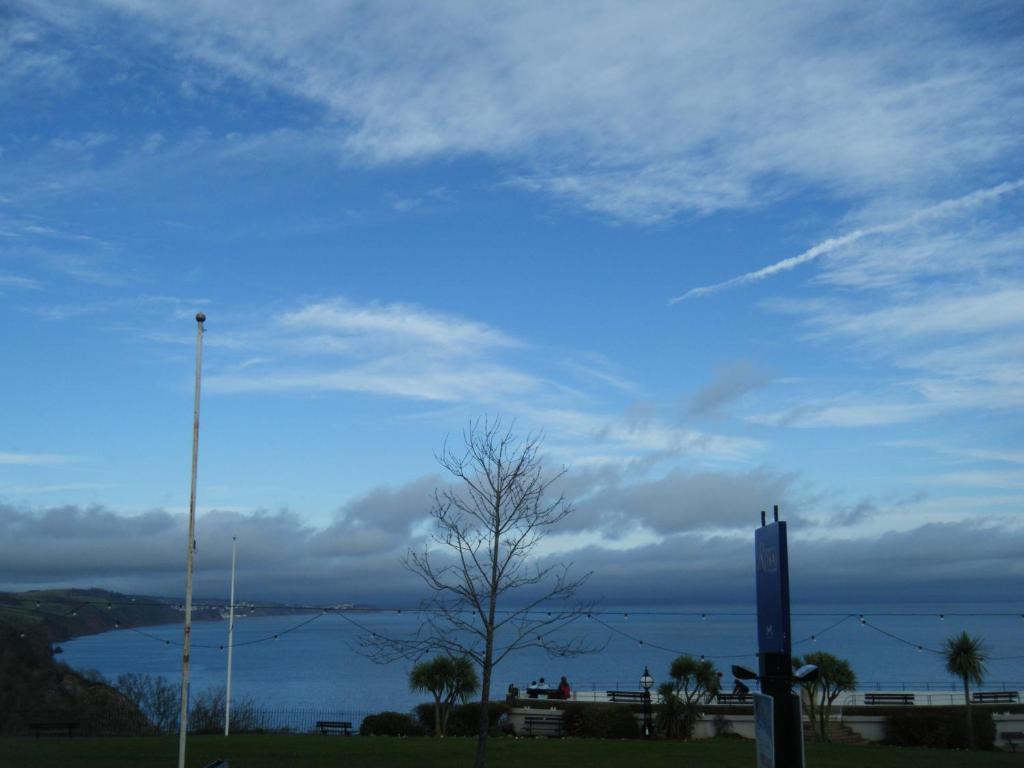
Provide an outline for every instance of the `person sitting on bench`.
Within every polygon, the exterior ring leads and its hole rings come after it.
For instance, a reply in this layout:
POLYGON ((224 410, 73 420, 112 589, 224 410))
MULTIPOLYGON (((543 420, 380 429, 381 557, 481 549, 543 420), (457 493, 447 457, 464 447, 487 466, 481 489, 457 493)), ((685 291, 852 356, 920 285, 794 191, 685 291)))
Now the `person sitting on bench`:
POLYGON ((571 698, 571 689, 566 677, 564 674, 561 678, 557 691, 558 691, 558 698, 567 700, 571 698))

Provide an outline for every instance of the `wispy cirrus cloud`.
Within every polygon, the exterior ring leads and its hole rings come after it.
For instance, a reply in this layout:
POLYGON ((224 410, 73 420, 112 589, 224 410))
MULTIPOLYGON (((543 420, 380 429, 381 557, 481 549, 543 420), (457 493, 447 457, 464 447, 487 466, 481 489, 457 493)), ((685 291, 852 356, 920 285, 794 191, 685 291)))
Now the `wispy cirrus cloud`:
POLYGON ((1018 284, 999 280, 993 284, 973 286, 967 289, 947 287, 939 291, 925 293, 915 300, 881 307, 874 311, 839 310, 815 318, 815 326, 824 333, 855 338, 890 339, 894 338, 909 339, 944 335, 965 336, 989 333, 1024 326, 1024 282, 1018 284))
POLYGON ((87 53, 89 37, 115 23, 208 75, 181 74, 193 90, 228 80, 259 90, 282 94, 321 110, 315 128, 347 163, 382 165, 461 156, 489 156, 508 168, 507 180, 624 220, 652 223, 683 211, 705 212, 749 206, 807 184, 845 197, 911 187, 925 190, 1005 157, 1021 144, 1013 116, 1021 100, 1013 74, 1022 57, 1013 37, 977 39, 956 13, 936 14, 928 3, 838 9, 813 2, 743 9, 718 3, 609 5, 583 13, 571 3, 496 8, 456 1, 400 10, 387 5, 306 4, 301 14, 272 2, 203 3, 192 0, 171 8, 160 2, 107 0, 56 13, 46 2, 25 12, 63 30, 59 41, 87 53))
POLYGON ((517 409, 533 423, 543 424, 552 437, 549 447, 554 456, 570 459, 589 453, 603 454, 605 458, 616 461, 646 457, 663 458, 686 456, 692 460, 712 463, 745 461, 760 453, 764 447, 762 442, 750 437, 710 433, 671 422, 654 414, 648 418, 631 418, 629 413, 620 415, 601 413, 566 407, 541 407, 523 404, 517 409))
POLYGON ((494 402, 497 397, 525 396, 540 389, 543 383, 537 378, 505 366, 477 364, 455 367, 434 366, 406 359, 388 359, 327 371, 292 369, 275 373, 262 372, 249 374, 216 374, 206 377, 207 388, 214 393, 333 391, 338 392, 361 392, 384 396, 453 403, 478 402, 494 402))
POLYGON ((720 283, 691 290, 677 301, 714 294, 728 288, 762 281, 806 263, 816 265, 802 286, 803 298, 777 297, 761 305, 766 311, 790 315, 802 323, 802 342, 858 362, 873 371, 868 385, 851 382, 840 388, 814 377, 777 390, 779 397, 774 406, 750 417, 751 422, 781 426, 824 427, 861 427, 903 424, 954 412, 1004 410, 1024 406, 1021 353, 1024 348, 1024 229, 1019 215, 1024 182, 1018 179, 918 209, 889 222, 860 228, 817 244, 799 255, 720 283))
POLYGON ((857 243, 865 238, 894 234, 913 226, 962 214, 1024 188, 1024 178, 977 190, 966 195, 924 207, 899 220, 854 230, 845 234, 831 237, 809 248, 798 255, 786 258, 765 267, 713 284, 694 288, 670 300, 672 304, 713 294, 727 289, 761 281, 780 273, 785 272, 857 243))
POLYGON ((999 464, 1017 464, 1024 465, 1024 451, 989 449, 961 446, 945 443, 905 440, 907 441, 891 441, 883 445, 894 447, 907 447, 931 451, 943 455, 966 461, 992 462, 999 464))
POLYGON ((35 90, 41 88, 50 88, 74 80, 75 68, 67 50, 56 49, 48 44, 49 31, 44 21, 16 14, 9 9, 5 12, 3 27, 0 31, 0 93, 9 93, 18 89, 35 90))
POLYGON ((78 457, 60 454, 48 453, 32 453, 5 451, 0 451, 0 465, 17 466, 41 466, 67 463, 77 461, 78 457))
POLYGON ((406 304, 357 303, 341 298, 309 303, 283 313, 270 322, 240 320, 228 321, 227 335, 238 343, 232 345, 250 361, 254 353, 261 357, 260 365, 240 365, 210 374, 207 384, 211 392, 348 391, 443 402, 495 403, 507 398, 542 393, 552 388, 544 379, 500 360, 505 351, 522 347, 524 343, 485 323, 406 304))
POLYGON ((484 324, 436 312, 429 312, 413 306, 400 304, 358 306, 342 299, 312 304, 281 316, 280 323, 283 327, 299 331, 312 329, 336 334, 340 339, 371 338, 375 345, 392 339, 395 344, 424 348, 431 353, 466 355, 490 349, 521 346, 520 342, 500 331, 484 324))
POLYGON ((30 290, 38 289, 41 285, 39 281, 31 278, 18 275, 0 274, 0 292, 5 289, 30 290))
MULTIPOLYGON (((520 420, 522 428, 542 427, 549 437, 552 453, 568 462, 600 452, 616 460, 647 455, 686 456, 704 462, 740 462, 761 451, 761 442, 747 437, 709 433, 672 422, 655 414, 641 420, 610 406, 593 388, 619 396, 636 388, 607 371, 607 364, 584 353, 572 356, 568 365, 562 356, 538 348, 487 323, 408 304, 371 302, 360 304, 341 297, 308 303, 281 313, 271 322, 253 316, 226 318, 205 338, 213 346, 221 333, 228 341, 204 378, 204 390, 213 394, 322 392, 359 393, 455 408, 460 413, 501 413, 520 420), (580 382, 580 390, 561 381, 567 369, 580 382)), ((182 343, 184 336, 166 340, 182 343)))

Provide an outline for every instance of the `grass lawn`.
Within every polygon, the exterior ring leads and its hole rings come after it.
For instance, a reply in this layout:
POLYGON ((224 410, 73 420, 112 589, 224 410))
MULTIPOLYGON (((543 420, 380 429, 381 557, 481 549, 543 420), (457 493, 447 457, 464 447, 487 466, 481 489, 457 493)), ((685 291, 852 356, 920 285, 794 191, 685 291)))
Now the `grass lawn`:
MULTIPOLYGON (((467 766, 472 762, 474 740, 460 739, 264 735, 260 736, 190 736, 187 765, 191 768, 200 768, 219 758, 229 759, 231 768, 325 767, 367 768, 405 768, 467 766)), ((663 742, 495 738, 490 743, 488 752, 490 768, 584 768, 591 765, 612 768, 750 768, 754 765, 754 744, 748 740, 722 739, 691 743, 663 742)), ((0 737, 0 766, 7 768, 101 768, 176 767, 177 737, 42 739, 0 737)), ((971 768, 994 766, 1024 766, 1024 756, 1004 753, 964 752, 872 746, 808 745, 806 751, 809 768, 971 768)))

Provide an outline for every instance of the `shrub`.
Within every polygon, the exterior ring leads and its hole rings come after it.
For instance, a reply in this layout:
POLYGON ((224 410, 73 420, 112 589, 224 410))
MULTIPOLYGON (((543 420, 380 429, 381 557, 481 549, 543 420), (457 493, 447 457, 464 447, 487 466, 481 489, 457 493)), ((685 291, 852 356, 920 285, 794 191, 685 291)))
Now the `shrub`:
POLYGON ((169 733, 178 731, 178 719, 180 715, 180 707, 179 690, 165 678, 136 673, 126 673, 118 677, 115 687, 147 717, 153 729, 160 733, 169 733))
MULTIPOLYGON (((448 723, 448 734, 452 736, 474 736, 478 734, 480 709, 480 702, 471 702, 453 708, 448 723)), ((507 715, 509 707, 503 702, 488 702, 489 735, 501 735, 503 721, 507 715)))
POLYGON ((91 683, 77 697, 76 716, 70 719, 78 720, 83 733, 102 735, 134 735, 150 733, 152 729, 147 717, 129 700, 112 687, 102 683, 91 683))
POLYGON ((425 732, 431 732, 434 727, 434 703, 430 702, 425 702, 416 706, 413 710, 413 714, 419 727, 425 732))
POLYGON ((361 736, 409 736, 422 735, 424 731, 409 714, 390 711, 385 711, 377 714, 369 715, 363 719, 359 732, 361 736))
MULTIPOLYGON (((202 691, 191 698, 188 724, 190 732, 208 734, 223 733, 226 696, 225 687, 214 687, 202 691)), ((233 698, 231 709, 231 731, 237 733, 259 731, 259 714, 253 700, 233 698)))
POLYGON ((631 739, 640 737, 640 730, 632 707, 616 704, 590 704, 570 703, 565 706, 563 712, 563 729, 566 735, 574 737, 613 739, 631 739))
MULTIPOLYGON (((962 709, 931 708, 896 712, 888 716, 886 742, 893 745, 957 749, 968 748, 966 721, 962 709)), ((990 713, 986 709, 976 708, 971 711, 977 748, 992 750, 995 736, 995 725, 990 713)))
POLYGON ((697 722, 703 715, 702 711, 698 705, 679 696, 673 683, 664 683, 658 687, 658 696, 661 702, 657 705, 655 719, 655 728, 670 739, 680 738, 686 740, 692 739, 697 722))

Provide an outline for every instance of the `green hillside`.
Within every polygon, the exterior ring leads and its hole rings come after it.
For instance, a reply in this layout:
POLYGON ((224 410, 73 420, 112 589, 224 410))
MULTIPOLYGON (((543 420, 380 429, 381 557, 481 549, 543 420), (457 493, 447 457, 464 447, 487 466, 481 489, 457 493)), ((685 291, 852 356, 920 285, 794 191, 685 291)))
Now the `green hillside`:
MULTIPOLYGON (((143 722, 141 714, 116 691, 104 682, 92 679, 60 663, 54 653, 54 645, 73 637, 107 631, 119 627, 130 627, 180 622, 183 615, 174 602, 169 599, 126 595, 97 589, 62 589, 0 594, 0 733, 25 733, 32 722, 63 720, 77 722, 84 731, 110 731, 113 724, 130 732, 139 732, 143 722)), ((194 614, 197 619, 219 619, 219 610, 203 606, 194 614)))

